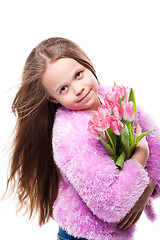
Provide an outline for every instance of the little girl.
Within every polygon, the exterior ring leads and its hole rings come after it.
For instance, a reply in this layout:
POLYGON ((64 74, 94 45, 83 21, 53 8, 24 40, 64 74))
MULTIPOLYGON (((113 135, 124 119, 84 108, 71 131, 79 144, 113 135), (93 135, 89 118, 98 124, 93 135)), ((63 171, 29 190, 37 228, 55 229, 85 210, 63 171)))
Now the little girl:
POLYGON ((103 103, 103 97, 110 88, 101 86, 99 82, 94 68, 90 60, 77 44, 67 39, 61 38, 50 38, 40 43, 30 54, 25 64, 23 73, 21 86, 13 102, 12 109, 17 116, 16 132, 9 179, 8 184, 13 183, 12 188, 16 189, 21 207, 26 206, 26 211, 30 211, 30 218, 36 211, 39 215, 39 224, 42 225, 48 222, 51 217, 60 225, 57 239, 106 240, 130 240, 133 236, 135 225, 144 209, 151 220, 155 217, 151 207, 151 199, 146 207, 148 199, 155 198, 160 195, 160 166, 159 162, 160 152, 160 141, 158 129, 146 114, 138 109, 135 121, 135 137, 143 131, 152 130, 152 133, 147 136, 147 140, 143 139, 138 144, 132 159, 125 161, 122 171, 118 170, 113 161, 107 154, 101 143, 90 134, 87 130, 89 120, 97 109, 99 105, 103 103))

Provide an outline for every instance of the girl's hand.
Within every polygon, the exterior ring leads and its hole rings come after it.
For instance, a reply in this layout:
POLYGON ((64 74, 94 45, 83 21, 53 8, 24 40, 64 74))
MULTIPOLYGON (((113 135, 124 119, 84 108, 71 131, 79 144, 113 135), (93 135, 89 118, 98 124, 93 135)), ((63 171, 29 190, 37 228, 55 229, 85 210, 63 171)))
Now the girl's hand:
POLYGON ((147 187, 140 198, 139 199, 129 213, 117 224, 117 228, 120 229, 125 230, 131 225, 136 223, 139 219, 146 205, 148 200, 154 189, 154 184, 150 178, 150 181, 147 187))
MULTIPOLYGON (((143 137, 138 143, 136 147, 135 152, 132 157, 134 159, 140 163, 143 167, 145 167, 147 160, 149 156, 149 150, 148 143, 145 137, 143 137)), ((141 127, 137 124, 136 129, 135 136, 135 140, 142 132, 141 127)))

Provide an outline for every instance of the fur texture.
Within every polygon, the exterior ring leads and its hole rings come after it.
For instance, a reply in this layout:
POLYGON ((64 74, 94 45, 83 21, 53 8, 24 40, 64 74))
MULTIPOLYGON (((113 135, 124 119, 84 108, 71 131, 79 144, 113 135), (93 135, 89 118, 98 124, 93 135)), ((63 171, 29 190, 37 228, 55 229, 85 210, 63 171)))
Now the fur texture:
MULTIPOLYGON (((156 185, 155 191, 152 197, 154 198, 160 196, 160 168, 159 164, 160 152, 160 141, 157 128, 146 114, 145 115, 139 110, 134 124, 139 123, 143 131, 149 130, 153 130, 153 133, 148 135, 148 141, 151 154, 149 158, 145 169, 137 162, 133 158, 124 163, 123 171, 119 171, 115 165, 114 161, 108 156, 100 141, 93 138, 87 130, 89 120, 95 111, 75 111, 69 110, 61 106, 57 111, 53 131, 53 148, 55 161, 62 175, 58 196, 53 207, 53 216, 57 223, 71 235, 88 239, 101 240, 110 240, 131 239, 135 230, 135 226, 130 227, 125 231, 116 229, 117 222, 127 214, 142 194, 149 182, 149 177, 152 178, 156 185)), ((155 218, 151 206, 146 209, 147 216, 152 220, 155 218)), ((99 86, 98 93, 103 96, 110 88, 99 86)))

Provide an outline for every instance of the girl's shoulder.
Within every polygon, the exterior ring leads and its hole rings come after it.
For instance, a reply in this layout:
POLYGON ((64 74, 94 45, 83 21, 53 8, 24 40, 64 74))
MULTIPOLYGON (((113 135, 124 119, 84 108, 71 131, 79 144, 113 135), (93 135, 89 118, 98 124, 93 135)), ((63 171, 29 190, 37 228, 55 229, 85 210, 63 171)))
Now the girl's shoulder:
POLYGON ((70 110, 64 107, 60 106, 57 110, 54 122, 53 129, 53 134, 55 135, 72 136, 77 136, 81 135, 81 133, 85 134, 87 132, 86 130, 88 127, 88 122, 91 118, 94 113, 94 111, 82 111, 70 110))

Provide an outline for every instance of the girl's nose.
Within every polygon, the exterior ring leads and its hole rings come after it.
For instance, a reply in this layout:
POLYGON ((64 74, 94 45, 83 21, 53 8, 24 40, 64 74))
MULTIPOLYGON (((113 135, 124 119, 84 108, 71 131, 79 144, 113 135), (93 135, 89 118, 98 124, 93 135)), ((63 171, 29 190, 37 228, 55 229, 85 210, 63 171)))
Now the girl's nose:
POLYGON ((75 95, 77 96, 83 92, 84 88, 84 87, 77 85, 75 87, 74 85, 74 90, 73 90, 75 95))

